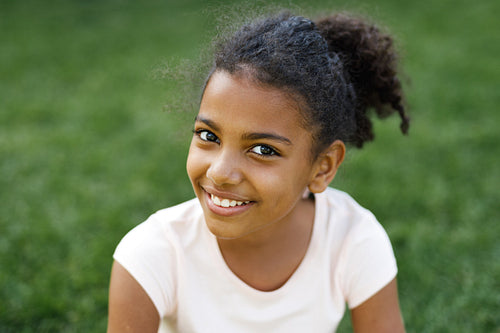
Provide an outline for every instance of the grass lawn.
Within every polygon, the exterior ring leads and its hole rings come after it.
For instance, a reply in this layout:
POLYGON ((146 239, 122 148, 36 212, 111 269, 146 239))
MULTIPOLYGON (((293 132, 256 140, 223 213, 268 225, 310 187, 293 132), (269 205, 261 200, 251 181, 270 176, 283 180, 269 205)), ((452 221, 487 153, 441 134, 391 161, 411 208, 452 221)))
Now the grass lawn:
MULTIPOLYGON (((193 113, 166 112, 164 105, 185 105, 174 97, 184 92, 183 80, 157 79, 153 73, 166 61, 174 65, 186 58, 195 60, 215 28, 221 5, 200 0, 174 1, 15 1, 0 1, 0 332, 105 332, 107 317, 107 291, 113 250, 125 233, 156 210, 194 197, 184 169, 193 113)), ((352 9, 372 16, 395 32, 402 55, 403 67, 409 79, 405 86, 413 122, 408 137, 399 135, 397 118, 376 123, 376 140, 360 151, 352 150, 332 186, 346 190, 377 216, 390 235, 399 265, 400 301, 408 332, 500 332, 500 215, 499 128, 500 28, 497 15, 500 11, 499 1, 335 1, 309 1, 308 9, 352 9)), ((351 331, 347 318, 338 331, 351 331)))

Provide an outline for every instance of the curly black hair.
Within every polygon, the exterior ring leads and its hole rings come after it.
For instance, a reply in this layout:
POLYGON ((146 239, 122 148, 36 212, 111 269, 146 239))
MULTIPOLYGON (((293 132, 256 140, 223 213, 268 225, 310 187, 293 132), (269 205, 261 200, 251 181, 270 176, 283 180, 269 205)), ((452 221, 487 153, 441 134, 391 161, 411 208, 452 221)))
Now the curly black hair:
POLYGON ((402 119, 401 130, 406 134, 410 124, 402 102, 403 97, 400 81, 397 76, 397 56, 393 48, 393 41, 389 35, 381 33, 378 28, 363 21, 346 15, 339 14, 321 19, 315 23, 309 19, 286 12, 282 12, 276 15, 259 20, 244 26, 231 36, 218 43, 215 53, 215 61, 209 76, 217 71, 225 71, 231 74, 244 75, 257 83, 280 89, 294 97, 299 101, 302 117, 312 131, 315 143, 313 151, 317 154, 338 139, 362 148, 364 142, 373 140, 374 136, 368 111, 373 108, 379 117, 385 117, 397 111, 402 119))

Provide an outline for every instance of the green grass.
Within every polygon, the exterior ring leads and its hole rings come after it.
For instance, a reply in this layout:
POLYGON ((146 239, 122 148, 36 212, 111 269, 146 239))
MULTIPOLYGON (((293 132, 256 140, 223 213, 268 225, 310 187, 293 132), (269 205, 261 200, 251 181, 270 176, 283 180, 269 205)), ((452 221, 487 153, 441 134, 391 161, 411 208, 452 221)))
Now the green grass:
MULTIPOLYGON (((108 282, 113 250, 124 234, 154 211, 193 197, 184 168, 190 128, 187 115, 163 111, 163 105, 184 90, 175 82, 151 79, 151 72, 166 60, 195 59, 215 25, 217 12, 203 10, 219 6, 200 1, 98 1, 4 1, 0 3, 0 332, 103 332, 106 326, 108 282)), ((498 91, 500 42, 497 15, 500 5, 497 1, 374 1, 338 1, 332 9, 354 9, 369 14, 386 25, 398 36, 404 68, 411 81, 406 86, 413 121, 409 138, 400 136, 396 118, 376 123, 377 140, 361 151, 352 151, 333 185, 347 191, 375 213, 391 237, 399 265, 399 282, 401 305, 408 332, 498 332, 500 328, 500 265, 499 158, 500 95, 498 91)), ((332 8, 316 0, 308 8, 332 8)), ((347 319, 338 331, 350 331, 347 319)))

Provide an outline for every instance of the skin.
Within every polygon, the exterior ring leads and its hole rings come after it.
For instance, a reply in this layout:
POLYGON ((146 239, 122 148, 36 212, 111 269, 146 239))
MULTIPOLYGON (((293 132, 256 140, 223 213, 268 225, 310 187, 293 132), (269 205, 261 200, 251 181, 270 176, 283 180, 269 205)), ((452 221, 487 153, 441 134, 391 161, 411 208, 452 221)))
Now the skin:
POLYGON ((358 333, 373 332, 377 333, 388 332, 400 333, 405 332, 403 320, 400 311, 399 305, 396 279, 395 279, 366 301, 351 310, 351 318, 354 332, 358 333))
MULTIPOLYGON (((222 72, 214 72, 206 88, 195 123, 194 133, 187 161, 187 171, 195 192, 201 204, 208 228, 215 235, 224 258, 229 268, 243 281, 253 288, 264 291, 275 290, 284 285, 300 264, 308 248, 314 220, 314 200, 302 197, 305 190, 315 193, 323 192, 333 179, 345 155, 345 145, 337 140, 314 159, 311 154, 313 141, 309 130, 304 127, 296 101, 279 90, 256 85, 242 75, 237 76, 222 72), (232 208, 222 208, 214 204, 212 196, 248 203, 232 208)), ((111 279, 108 332, 157 332, 159 316, 153 304, 145 292, 122 266, 114 262, 111 279)), ((355 332, 404 332, 398 303, 396 282, 393 281, 375 295, 352 311, 352 319, 355 332)))
POLYGON ((108 324, 107 333, 132 332, 140 333, 157 332, 159 327, 160 319, 159 315, 153 303, 144 290, 122 265, 115 261, 112 268, 109 295, 108 324))

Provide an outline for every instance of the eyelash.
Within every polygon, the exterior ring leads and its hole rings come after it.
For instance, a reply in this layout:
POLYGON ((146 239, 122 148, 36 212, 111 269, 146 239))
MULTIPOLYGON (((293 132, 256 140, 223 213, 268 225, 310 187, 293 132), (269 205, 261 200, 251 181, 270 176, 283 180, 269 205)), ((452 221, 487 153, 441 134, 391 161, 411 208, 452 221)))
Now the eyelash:
POLYGON ((259 145, 255 145, 250 151, 258 155, 263 157, 280 156, 278 152, 275 149, 268 145, 261 144, 259 145), (268 149, 270 149, 270 153, 265 154, 261 153, 260 154, 254 151, 255 147, 256 149, 258 147, 262 147, 268 149))
MULTIPOLYGON (((268 145, 264 144, 259 144, 254 146, 250 149, 250 153, 251 152, 258 156, 262 158, 266 158, 274 156, 280 156, 280 155, 276 149, 268 145), (259 153, 255 151, 254 151, 257 147, 261 147, 270 150, 270 152, 266 154, 267 153, 259 153)), ((192 131, 203 141, 208 142, 214 142, 218 144, 220 144, 220 139, 212 132, 208 130, 203 129, 199 129, 199 130, 192 131), (216 139, 214 140, 209 140, 205 135, 205 138, 202 137, 204 132, 208 134, 206 135, 212 135, 216 139)))
POLYGON ((202 140, 207 142, 211 142, 220 143, 220 139, 213 133, 210 131, 204 129, 200 129, 195 131, 194 131, 197 136, 202 140), (207 134, 208 135, 213 135, 215 138, 215 140, 209 140, 205 138, 205 140, 202 136, 205 131, 207 134))

